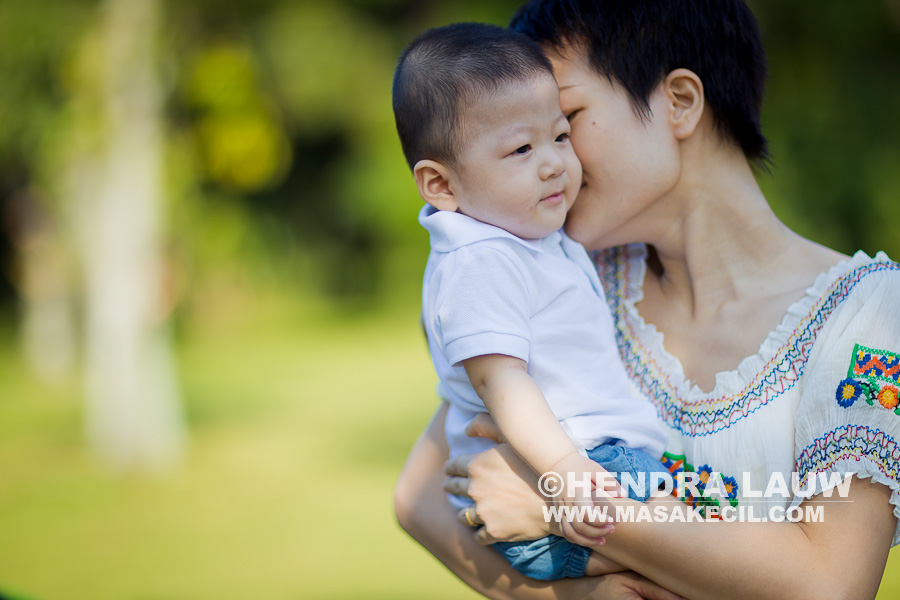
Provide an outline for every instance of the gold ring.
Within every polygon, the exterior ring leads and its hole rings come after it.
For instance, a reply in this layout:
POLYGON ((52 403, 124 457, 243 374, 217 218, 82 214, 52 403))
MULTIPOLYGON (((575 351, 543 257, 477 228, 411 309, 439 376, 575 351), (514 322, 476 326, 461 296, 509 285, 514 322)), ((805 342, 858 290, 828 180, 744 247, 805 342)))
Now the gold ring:
POLYGON ((471 506, 470 506, 465 509, 464 513, 464 517, 467 524, 472 527, 476 527, 478 524, 473 521, 470 514, 471 506))

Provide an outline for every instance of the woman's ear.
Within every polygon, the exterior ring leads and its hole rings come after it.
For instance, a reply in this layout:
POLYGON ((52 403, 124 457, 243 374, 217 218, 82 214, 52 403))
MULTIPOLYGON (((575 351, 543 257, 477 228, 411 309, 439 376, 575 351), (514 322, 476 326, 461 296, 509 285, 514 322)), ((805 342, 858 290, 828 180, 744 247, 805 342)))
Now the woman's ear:
POLYGON ((677 139, 686 139, 693 134, 703 115, 705 104, 703 85, 699 77, 692 71, 682 68, 678 68, 669 73, 663 82, 663 87, 670 106, 670 121, 673 127, 673 131, 677 139))
POLYGON ((444 210, 454 212, 459 208, 450 180, 450 169, 444 165, 432 160, 421 160, 414 165, 413 173, 420 194, 424 201, 439 210, 444 210))

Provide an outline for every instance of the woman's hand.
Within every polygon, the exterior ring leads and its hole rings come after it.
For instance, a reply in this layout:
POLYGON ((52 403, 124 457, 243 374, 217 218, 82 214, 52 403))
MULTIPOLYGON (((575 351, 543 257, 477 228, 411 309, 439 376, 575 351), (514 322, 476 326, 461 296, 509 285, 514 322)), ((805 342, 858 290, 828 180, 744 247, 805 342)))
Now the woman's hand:
MULTIPOLYGON (((468 518, 476 524, 483 525, 475 533, 475 538, 483 546, 498 541, 518 541, 538 539, 552 533, 541 512, 545 500, 537 493, 537 478, 531 470, 507 444, 502 444, 479 454, 457 456, 445 464, 445 473, 449 476, 444 485, 444 491, 458 495, 471 497, 475 502, 474 509, 468 508, 468 518)), ((463 524, 467 524, 465 509, 457 516, 463 524)))
MULTIPOLYGON (((546 582, 529 579, 514 571, 494 550, 476 544, 471 527, 459 523, 440 486, 442 480, 441 467, 449 453, 444 433, 446 405, 442 405, 424 434, 414 447, 400 477, 395 494, 395 505, 398 519, 403 528, 462 580, 477 591, 495 600, 564 600, 568 599, 627 600, 678 600, 678 596, 633 573, 620 573, 602 576, 546 582)), ((475 484, 461 485, 460 490, 474 486, 478 496, 488 488, 482 507, 486 507, 491 521, 503 526, 492 506, 509 513, 530 506, 526 513, 537 510, 539 525, 536 537, 544 536, 544 525, 540 508, 542 501, 532 484, 536 479, 510 449, 484 453, 475 463, 475 484), (518 492, 508 494, 510 507, 503 507, 504 500, 494 501, 486 496, 502 490, 495 490, 488 479, 502 475, 518 492), (519 505, 519 509, 512 507, 512 501, 519 505)), ((531 518, 521 516, 508 519, 509 524, 531 522, 531 518)), ((476 423, 474 430, 478 431, 483 424, 476 423)), ((486 531, 482 527, 481 539, 485 539, 486 531)))
MULTIPOLYGON (((475 534, 476 540, 484 545, 500 541, 519 541, 537 539, 549 534, 560 535, 559 523, 545 521, 543 509, 547 501, 538 491, 538 477, 510 447, 504 443, 495 424, 488 414, 478 414, 466 432, 473 437, 486 437, 500 443, 495 448, 475 455, 463 455, 456 457, 445 464, 445 473, 449 476, 444 485, 445 491, 458 495, 471 497, 475 502, 475 507, 460 511, 458 518, 464 524, 484 524, 475 534)), ((611 526, 603 531, 612 530, 611 526)))
MULTIPOLYGON (((498 442, 498 446, 479 454, 458 456, 446 462, 444 470, 448 477, 444 484, 445 491, 458 495, 471 497, 475 502, 474 509, 470 509, 468 515, 471 521, 482 525, 474 535, 479 544, 486 545, 498 541, 518 541, 538 539, 552 533, 544 519, 542 509, 546 500, 537 492, 537 476, 512 449, 509 445, 504 443, 494 422, 487 413, 477 415, 466 432, 473 437, 485 437, 498 442)), ((461 511, 458 517, 465 525, 467 516, 461 511)))
POLYGON ((636 600, 640 599, 653 600, 686 600, 636 573, 630 571, 628 572, 611 574, 600 577, 590 577, 582 579, 587 585, 596 580, 596 587, 585 595, 572 597, 593 598, 608 600, 636 600))

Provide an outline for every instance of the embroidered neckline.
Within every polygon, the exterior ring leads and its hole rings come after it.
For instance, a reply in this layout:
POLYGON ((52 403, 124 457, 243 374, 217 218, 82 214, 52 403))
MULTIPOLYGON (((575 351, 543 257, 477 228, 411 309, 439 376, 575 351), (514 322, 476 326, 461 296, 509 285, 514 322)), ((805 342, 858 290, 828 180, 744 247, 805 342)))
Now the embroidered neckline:
POLYGON ((710 434, 725 428, 756 410, 792 387, 801 375, 818 332, 832 311, 865 275, 881 269, 900 270, 900 266, 880 252, 873 259, 861 251, 820 274, 802 297, 790 306, 779 325, 767 335, 756 353, 744 358, 735 370, 718 373, 713 391, 705 392, 686 379, 680 361, 665 349, 663 335, 654 325, 646 323, 635 307, 643 297, 642 283, 645 277, 647 249, 642 243, 608 250, 597 257, 603 283, 615 317, 617 341, 622 358, 632 380, 651 401, 668 424, 690 436, 710 434))

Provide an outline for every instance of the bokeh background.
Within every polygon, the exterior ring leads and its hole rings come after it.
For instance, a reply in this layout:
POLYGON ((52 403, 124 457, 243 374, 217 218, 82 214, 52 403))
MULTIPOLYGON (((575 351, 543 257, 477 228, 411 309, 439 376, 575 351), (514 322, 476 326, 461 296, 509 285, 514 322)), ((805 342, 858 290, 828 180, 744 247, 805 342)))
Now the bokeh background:
MULTIPOLYGON (((399 0, 1 0, 0 5, 0 545, 0 592, 22 599, 468 598, 471 594, 399 530, 392 512, 392 487, 407 452, 436 406, 435 381, 418 323, 419 287, 428 244, 415 219, 420 202, 396 141, 390 107, 390 83, 396 55, 423 28, 469 19, 505 24, 518 2, 399 0)), ((900 258, 900 0, 752 0, 768 49, 771 70, 764 121, 774 160, 771 171, 758 176, 777 213, 796 231, 845 252, 882 250, 900 258)), ((879 599, 900 598, 900 553, 891 556, 879 599)))

